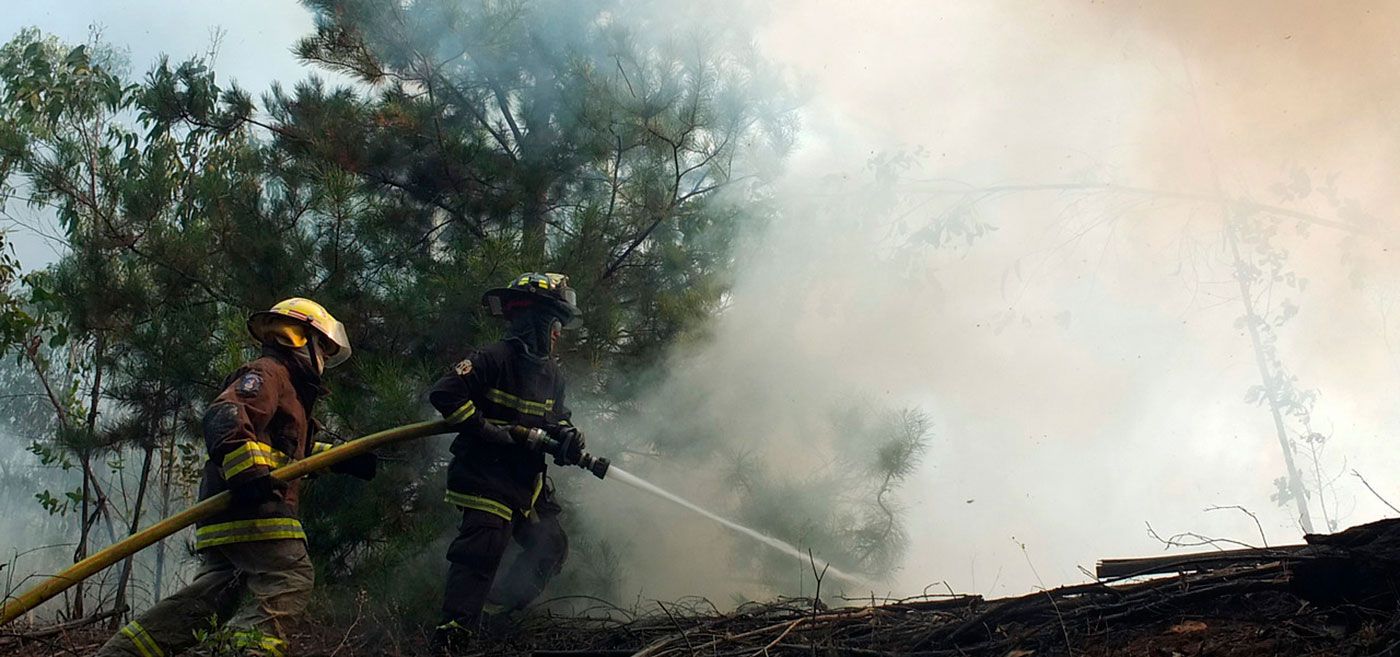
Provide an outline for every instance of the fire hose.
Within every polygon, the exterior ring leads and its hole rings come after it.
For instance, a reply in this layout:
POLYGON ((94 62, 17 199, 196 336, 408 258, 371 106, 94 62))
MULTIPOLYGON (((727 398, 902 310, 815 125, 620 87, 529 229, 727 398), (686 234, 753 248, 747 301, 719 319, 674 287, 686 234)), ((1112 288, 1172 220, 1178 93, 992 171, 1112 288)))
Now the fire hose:
MULTIPOLYGON (((147 547, 199 521, 210 517, 228 508, 232 496, 225 491, 204 500, 143 530, 105 548, 78 562, 20 595, 6 602, 0 610, 0 627, 87 578, 147 547)), ((367 435, 273 470, 271 476, 282 481, 290 481, 327 468, 337 463, 387 445, 451 431, 445 420, 434 420, 406 425, 367 435)))
MULTIPOLYGON (((210 517, 228 508, 232 498, 226 490, 204 500, 147 528, 109 546, 76 563, 15 598, 6 601, 0 609, 0 627, 8 623, 87 578, 151 545, 199 521, 210 517)), ((273 470, 271 476, 282 481, 291 481, 385 446, 437 434, 449 433, 454 430, 443 420, 433 420, 396 427, 342 443, 330 449, 273 470)), ((608 459, 583 454, 576 465, 602 479, 609 468, 608 459)), ((544 437, 541 451, 553 454, 559 451, 559 443, 544 437)))

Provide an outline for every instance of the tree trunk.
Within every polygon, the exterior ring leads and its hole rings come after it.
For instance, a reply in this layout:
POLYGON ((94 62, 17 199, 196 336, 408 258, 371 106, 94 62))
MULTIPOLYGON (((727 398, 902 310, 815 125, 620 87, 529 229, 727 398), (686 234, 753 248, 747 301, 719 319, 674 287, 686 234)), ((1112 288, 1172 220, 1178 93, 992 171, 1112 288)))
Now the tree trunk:
MULTIPOLYGON (((165 451, 162 457, 163 467, 161 489, 161 513, 164 518, 170 516, 172 480, 174 470, 175 436, 173 431, 169 436, 165 451)), ((166 552, 166 542, 164 538, 156 543, 155 562, 155 569, 152 587, 152 602, 160 600, 162 596, 162 591, 166 552)))
MULTIPOLYGON (((74 554, 74 562, 76 563, 87 557, 90 528, 92 524, 89 520, 90 478, 89 458, 86 451, 80 456, 82 483, 80 514, 80 533, 79 542, 74 554)), ((74 599, 71 611, 71 617, 75 619, 84 617, 84 589, 83 582, 79 582, 74 588, 74 599)))
MULTIPOLYGON (((102 362, 104 342, 103 335, 99 330, 94 341, 94 377, 86 426, 88 445, 84 446, 80 458, 80 463, 82 470, 82 498, 81 507, 82 515, 79 544, 75 552, 74 561, 76 563, 87 557, 90 534, 102 509, 102 499, 97 500, 96 507, 90 516, 88 509, 92 491, 97 485, 91 468, 92 446, 94 442, 95 430, 102 383, 102 362)), ((81 618, 84 614, 84 597, 81 585, 76 589, 73 610, 73 618, 81 618)))
MULTIPOLYGON (((146 447, 140 477, 137 494, 133 507, 128 535, 136 534, 140 526, 140 520, 155 449, 152 445, 146 447)), ((128 557, 123 563, 122 573, 119 579, 114 608, 117 613, 109 622, 109 629, 114 631, 121 623, 123 616, 122 610, 127 607, 127 592, 133 565, 133 557, 128 557)))
POLYGON ((527 268, 538 269, 546 264, 546 244, 547 238, 546 227, 547 185, 541 185, 528 191, 528 197, 522 212, 522 229, 521 248, 522 262, 527 268))
POLYGON ((1298 510, 1298 520, 1305 533, 1313 533, 1306 491, 1294 461, 1292 447, 1280 408, 1276 376, 1270 370, 1259 328, 1263 319, 1256 314, 1250 286, 1244 275, 1244 261, 1239 249, 1235 223, 1227 219, 1226 236, 1234 262, 1235 274, 1245 312, 1245 319, 1255 356, 1257 366, 1286 466, 1288 489, 1298 510))

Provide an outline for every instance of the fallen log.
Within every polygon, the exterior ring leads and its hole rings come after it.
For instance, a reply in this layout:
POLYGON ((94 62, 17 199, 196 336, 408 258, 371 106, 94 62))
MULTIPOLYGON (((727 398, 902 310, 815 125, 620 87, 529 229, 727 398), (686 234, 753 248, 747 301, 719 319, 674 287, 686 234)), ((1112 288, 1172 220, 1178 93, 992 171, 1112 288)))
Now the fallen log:
POLYGON ((1119 579, 1142 576, 1206 571, 1235 566, 1294 560, 1312 555, 1313 546, 1305 544, 1263 548, 1250 548, 1216 551, 1204 553, 1179 554, 1134 558, 1105 559, 1098 561, 1095 574, 1101 579, 1119 579))

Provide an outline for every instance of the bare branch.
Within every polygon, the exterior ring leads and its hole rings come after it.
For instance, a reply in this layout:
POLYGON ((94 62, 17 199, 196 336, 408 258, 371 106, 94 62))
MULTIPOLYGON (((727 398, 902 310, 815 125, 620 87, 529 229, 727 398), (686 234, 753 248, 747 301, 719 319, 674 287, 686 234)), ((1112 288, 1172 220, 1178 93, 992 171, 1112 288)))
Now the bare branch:
POLYGON ((1352 474, 1360 480, 1372 494, 1394 512, 1400 515, 1400 509, 1398 509, 1379 494, 1359 472, 1353 469, 1352 474))
POLYGON ((1252 512, 1240 505, 1227 505, 1223 506, 1212 506, 1205 509, 1206 512, 1221 510, 1237 510, 1249 516, 1256 526, 1262 541, 1263 547, 1268 548, 1269 544, 1261 524, 1257 516, 1252 512))

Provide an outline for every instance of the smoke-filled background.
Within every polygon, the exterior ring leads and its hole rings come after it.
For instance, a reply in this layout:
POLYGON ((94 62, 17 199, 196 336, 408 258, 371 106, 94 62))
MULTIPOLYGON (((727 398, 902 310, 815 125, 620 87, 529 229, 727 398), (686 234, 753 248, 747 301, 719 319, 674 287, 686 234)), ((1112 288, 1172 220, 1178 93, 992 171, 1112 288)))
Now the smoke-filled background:
MULTIPOLYGON (((1290 3, 1178 3, 1147 5, 1072 3, 895 3, 795 2, 775 5, 761 15, 760 46, 798 73, 808 94, 803 128, 781 192, 783 213, 744 258, 730 308, 717 321, 711 342, 677 353, 667 382, 658 392, 652 431, 674 422, 710 424, 732 450, 756 450, 795 476, 814 463, 810 449, 840 451, 845 435, 820 428, 830 409, 860 398, 924 408, 932 421, 929 452, 905 490, 910 544, 901 569, 885 583, 898 596, 946 581, 954 590, 1002 594, 1082 580, 1097 558, 1161 551, 1147 524, 1165 539, 1183 530, 1260 545, 1259 529, 1235 504, 1255 513, 1270 544, 1300 539, 1296 507, 1275 500, 1285 464, 1269 409, 1249 392, 1261 382, 1224 226, 1256 202, 1307 216, 1280 216, 1273 244, 1302 288, 1254 286, 1261 313, 1296 304, 1298 314, 1276 328, 1278 356, 1303 389, 1317 391, 1310 427, 1326 442, 1299 441, 1301 426, 1289 424, 1316 531, 1356 524, 1391 513, 1351 472, 1360 472, 1383 494, 1395 490, 1397 399, 1397 225, 1389 216, 1394 197, 1397 46, 1385 34, 1391 8, 1290 3)), ((693 591, 714 579, 708 562, 673 592, 693 591)), ((624 493, 599 487, 596 494, 619 506, 624 493)), ((759 549, 707 528, 722 544, 759 549)), ((674 572, 696 562, 689 557, 660 564, 674 572)))
MULTIPOLYGON (((745 227, 731 293, 705 330, 680 342, 648 374, 651 387, 633 413, 598 421, 589 445, 669 489, 764 529, 798 516, 842 522, 841 508, 870 493, 842 488, 879 458, 864 427, 906 411, 927 424, 917 468, 880 501, 899 512, 905 540, 894 564, 870 575, 878 594, 917 595, 939 581, 960 592, 1010 594, 1084 579, 1096 558, 1154 552, 1179 531, 1258 544, 1295 542, 1303 531, 1271 408, 1276 406, 1315 532, 1357 524, 1391 512, 1352 472, 1395 502, 1400 493, 1394 437, 1400 425, 1400 293, 1396 292, 1400 230, 1391 216, 1397 170, 1397 47, 1386 30, 1400 10, 1383 4, 1237 3, 825 2, 795 1, 709 8, 704 21, 743 19, 758 52, 784 69, 800 92, 800 128, 782 173, 772 179, 770 219, 745 227), (1260 360, 1278 383, 1263 391, 1260 360), (658 441, 669 461, 651 456, 658 441)), ((806 564, 792 564, 787 578, 755 578, 763 547, 631 489, 560 475, 575 521, 598 529, 619 551, 620 597, 751 596, 812 586, 806 564)), ((50 6, 35 2, 7 14, 0 32, 31 24, 80 42, 90 21, 105 25, 104 39, 129 49, 138 70, 158 52, 199 54, 211 25, 227 28, 215 66, 257 90, 266 71, 296 77, 288 47, 311 27, 304 9, 284 6, 200 8, 50 6)), ((20 243, 20 260, 32 268, 50 258, 37 240, 20 243)), ((17 499, 5 522, 43 512, 17 499)), ((801 528, 785 527, 785 536, 805 548, 801 528)))

